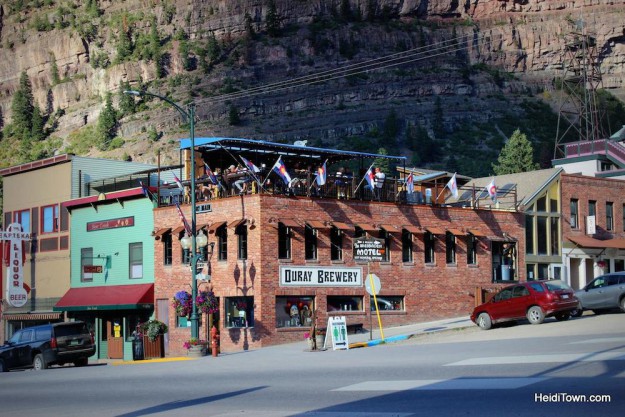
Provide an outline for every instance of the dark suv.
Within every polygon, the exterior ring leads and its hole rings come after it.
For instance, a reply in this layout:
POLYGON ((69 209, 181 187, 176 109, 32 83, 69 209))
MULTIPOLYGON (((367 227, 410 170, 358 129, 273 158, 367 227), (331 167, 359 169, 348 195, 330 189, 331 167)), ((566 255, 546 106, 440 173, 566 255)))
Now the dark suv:
POLYGON ((14 368, 31 367, 37 370, 45 369, 52 364, 62 365, 73 362, 75 366, 85 366, 88 362, 88 358, 95 354, 95 347, 94 340, 85 323, 80 321, 41 325, 18 330, 0 349, 0 372, 4 372, 14 368))

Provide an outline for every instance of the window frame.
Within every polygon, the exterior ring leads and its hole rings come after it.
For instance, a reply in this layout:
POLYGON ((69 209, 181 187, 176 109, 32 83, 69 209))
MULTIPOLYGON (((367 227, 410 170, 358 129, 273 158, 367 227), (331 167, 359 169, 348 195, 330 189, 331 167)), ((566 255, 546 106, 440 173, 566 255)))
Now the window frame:
POLYGON ((291 242, 291 228, 280 221, 278 224, 278 259, 287 260, 292 259, 291 242))
POLYGON ((330 237, 331 251, 330 249, 331 257, 331 261, 343 261, 343 231, 335 226, 332 226, 330 233, 330 237))
POLYGON ((613 202, 606 202, 606 230, 611 231, 615 230, 614 229, 614 206, 613 202))
POLYGON ((140 279, 144 278, 144 265, 143 242, 130 242, 128 245, 129 255, 128 253, 129 267, 128 271, 129 275, 129 279, 140 279), (139 276, 135 276, 135 267, 139 266, 141 267, 140 274, 139 276), (136 248, 140 249, 138 253, 140 254, 140 258, 133 258, 133 255, 137 253, 136 248))
POLYGON ((474 235, 470 233, 467 237, 467 265, 477 265, 477 258, 478 238, 474 235))
POLYGON ((57 233, 59 230, 59 211, 58 204, 53 204, 40 207, 40 230, 41 234, 57 233), (46 214, 48 210, 52 210, 52 218, 46 218, 46 214), (51 220, 52 224, 48 224, 51 220))
POLYGON ((304 243, 305 261, 314 261, 318 260, 318 230, 307 223, 305 224, 304 239, 304 243))
POLYGON ((227 226, 228 225, 224 224, 215 230, 215 234, 217 238, 217 252, 219 261, 227 261, 228 255, 227 257, 228 247, 228 233, 227 226))
POLYGON ((424 236, 424 263, 429 264, 435 264, 436 259, 435 258, 436 244, 435 246, 436 241, 436 237, 432 232, 426 231, 423 236, 424 236))
POLYGON ((384 248, 385 250, 381 262, 390 262, 391 260, 391 244, 392 236, 390 232, 384 229, 380 229, 378 237, 379 236, 380 239, 383 239, 384 243, 384 248))
POLYGON ((446 262, 449 266, 457 263, 456 254, 456 248, 457 244, 456 241, 456 237, 451 231, 447 231, 445 236, 446 258, 446 262))
POLYGON ((80 282, 93 282, 93 273, 84 273, 84 265, 90 265, 93 259, 93 247, 85 247, 80 249, 80 278, 81 276, 80 282), (90 263, 86 263, 89 259, 90 263))
POLYGON ((173 235, 170 231, 161 235, 163 255, 163 265, 167 266, 171 266, 173 262, 173 235))
POLYGON ((235 229, 235 233, 237 236, 237 258, 240 260, 244 260, 248 259, 248 231, 247 224, 243 223, 238 225, 235 229))
POLYGON ((13 218, 13 222, 18 223, 22 226, 22 231, 25 233, 31 233, 32 224, 31 223, 31 211, 28 209, 24 209, 26 210, 22 210, 14 211, 12 214, 13 218), (24 227, 24 221, 23 223, 24 214, 26 214, 27 219, 28 217, 27 227, 24 227))
POLYGON ((413 257, 413 250, 414 246, 413 239, 413 233, 406 229, 402 229, 402 263, 412 263, 414 258, 413 257))
POLYGON ((571 228, 574 229, 578 229, 579 227, 579 200, 574 198, 573 197, 570 201, 570 219, 569 223, 571 228))

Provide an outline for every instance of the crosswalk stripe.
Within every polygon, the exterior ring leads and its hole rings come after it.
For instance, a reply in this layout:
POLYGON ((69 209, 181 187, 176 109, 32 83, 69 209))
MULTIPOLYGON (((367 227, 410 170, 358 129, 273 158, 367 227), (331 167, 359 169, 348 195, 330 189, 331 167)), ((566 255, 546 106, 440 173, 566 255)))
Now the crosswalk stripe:
POLYGON ((335 389, 334 391, 395 391, 418 390, 477 390, 514 389, 544 381, 547 378, 536 378, 528 377, 526 378, 464 378, 441 380, 406 380, 384 381, 368 381, 335 389))
POLYGON ((625 337, 613 337, 609 338, 603 338, 591 339, 573 342, 568 343, 570 344, 584 344, 605 343, 625 343, 625 337))
POLYGON ((556 363, 579 362, 609 361, 612 360, 625 360, 625 352, 602 352, 600 353, 559 354, 534 355, 516 356, 490 357, 483 357, 473 358, 447 364, 443 366, 464 366, 487 365, 517 364, 540 363, 556 363))

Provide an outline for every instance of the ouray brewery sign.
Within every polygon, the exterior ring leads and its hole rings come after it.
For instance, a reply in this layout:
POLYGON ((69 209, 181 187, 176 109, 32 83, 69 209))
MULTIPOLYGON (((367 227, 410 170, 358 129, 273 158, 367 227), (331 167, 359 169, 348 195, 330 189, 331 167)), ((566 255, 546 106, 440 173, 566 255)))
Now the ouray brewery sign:
POLYGON ((363 284, 363 276, 361 268, 338 267, 311 267, 289 266, 280 266, 280 286, 293 287, 309 286, 324 287, 361 287, 363 284))

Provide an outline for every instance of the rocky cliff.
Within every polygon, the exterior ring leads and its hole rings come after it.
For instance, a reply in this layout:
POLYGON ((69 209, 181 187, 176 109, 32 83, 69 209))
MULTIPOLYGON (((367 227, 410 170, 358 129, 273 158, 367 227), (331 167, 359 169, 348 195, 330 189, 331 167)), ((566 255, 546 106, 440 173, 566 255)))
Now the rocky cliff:
MULTIPOLYGON (((17 90, 21 71, 28 72, 37 104, 49 114, 62 108, 54 136, 62 137, 68 146, 70 134, 96 122, 107 90, 116 94, 125 80, 181 102, 197 104, 198 136, 217 135, 288 141, 307 139, 315 145, 359 147, 370 138, 379 138, 391 113, 399 123, 397 152, 419 152, 404 139, 409 126, 421 126, 437 139, 450 139, 455 135, 468 134, 467 127, 487 125, 506 117, 521 117, 525 111, 521 103, 544 98, 553 88, 553 79, 563 75, 565 43, 570 33, 590 33, 596 37, 604 88, 625 98, 625 2, 608 0, 562 1, 520 0, 438 0, 275 0, 275 14, 280 33, 270 36, 266 32, 272 10, 268 1, 238 0, 141 0, 82 2, 65 0, 20 2, 7 0, 0 7, 0 108, 5 124, 11 121, 11 96, 17 90), (153 19, 157 24, 161 47, 166 52, 161 74, 150 58, 118 59, 121 33, 128 33, 136 48, 147 48, 139 39, 150 32, 153 19), (209 60, 204 55, 213 36, 220 47, 218 55, 209 60), (237 112, 240 122, 232 123, 232 108, 237 112), (97 16, 86 10, 96 4, 97 16)), ((176 111, 152 101, 141 113, 121 119, 119 132, 127 145, 108 154, 114 157, 125 153, 142 162, 155 162, 155 148, 163 151, 166 160, 178 160, 173 139, 186 135, 176 111), (156 146, 146 139, 146 132, 153 127, 162 135, 156 146)), ((472 132, 475 149, 487 147, 488 131, 472 132)), ((492 130, 508 135, 505 128, 492 130)))

